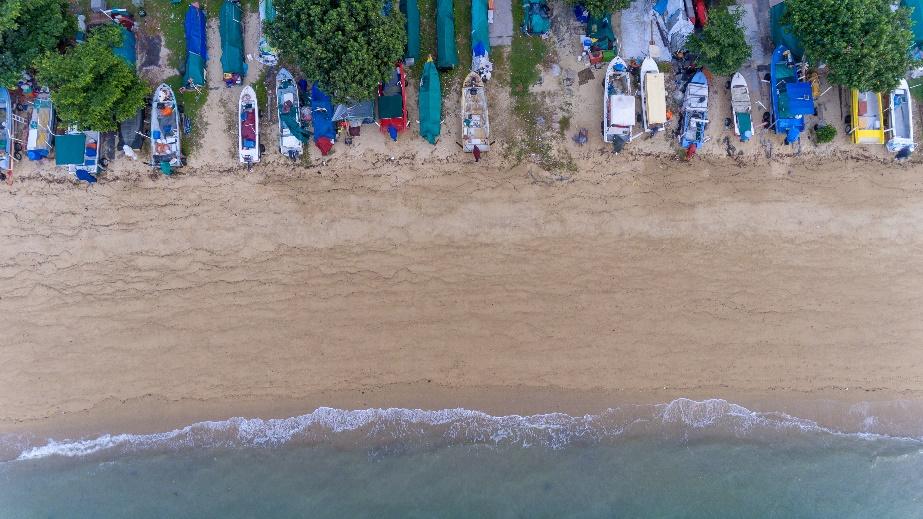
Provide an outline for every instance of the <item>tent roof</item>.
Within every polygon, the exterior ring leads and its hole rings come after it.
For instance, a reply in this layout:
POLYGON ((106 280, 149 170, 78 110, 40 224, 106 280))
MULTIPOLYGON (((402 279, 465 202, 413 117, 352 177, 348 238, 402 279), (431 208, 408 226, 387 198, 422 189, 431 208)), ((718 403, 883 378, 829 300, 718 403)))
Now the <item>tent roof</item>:
POLYGON ((56 151, 55 155, 56 165, 82 165, 85 160, 85 156, 86 134, 81 133, 56 136, 55 141, 55 147, 56 151))

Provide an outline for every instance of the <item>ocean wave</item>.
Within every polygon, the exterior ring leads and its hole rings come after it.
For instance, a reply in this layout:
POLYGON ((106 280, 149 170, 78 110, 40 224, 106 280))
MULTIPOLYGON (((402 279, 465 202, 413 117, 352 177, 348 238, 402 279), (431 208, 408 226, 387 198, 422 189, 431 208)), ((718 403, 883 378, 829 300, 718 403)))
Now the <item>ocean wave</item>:
POLYGON ((576 416, 560 413, 496 416, 469 409, 424 410, 399 408, 350 410, 321 407, 310 413, 284 419, 234 418, 222 421, 203 421, 172 431, 150 434, 106 434, 93 439, 48 441, 22 449, 16 460, 34 460, 53 457, 115 456, 134 452, 209 447, 277 447, 291 444, 351 446, 362 446, 374 449, 402 446, 430 447, 463 443, 504 446, 564 448, 570 445, 595 444, 643 436, 655 436, 666 440, 685 441, 731 438, 754 441, 790 440, 801 435, 818 435, 865 440, 894 440, 914 446, 923 445, 923 435, 893 436, 867 430, 876 420, 868 416, 860 417, 865 429, 848 432, 822 426, 816 422, 779 412, 757 412, 722 399, 696 400, 680 398, 664 404, 623 406, 595 414, 576 416))

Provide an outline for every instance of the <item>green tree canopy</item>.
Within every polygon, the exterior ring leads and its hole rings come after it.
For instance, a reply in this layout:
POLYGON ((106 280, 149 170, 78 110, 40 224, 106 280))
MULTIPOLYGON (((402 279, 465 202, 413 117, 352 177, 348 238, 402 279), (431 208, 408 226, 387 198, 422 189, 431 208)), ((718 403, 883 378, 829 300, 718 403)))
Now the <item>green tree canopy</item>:
POLYGON ((276 4, 276 19, 266 25, 268 39, 284 55, 295 61, 307 77, 318 82, 320 87, 338 101, 367 99, 372 96, 379 82, 390 77, 396 62, 403 57, 406 40, 404 17, 396 7, 397 2, 393 2, 394 7, 387 14, 383 13, 382 0, 290 0, 276 4))
POLYGON ((688 40, 687 49, 699 56, 699 61, 717 75, 728 76, 734 74, 751 55, 751 49, 746 41, 743 29, 740 23, 743 11, 736 8, 732 11, 723 6, 710 10, 708 24, 702 31, 693 34, 688 40))
POLYGON ((0 86, 13 88, 21 76, 22 71, 31 68, 36 59, 47 51, 53 50, 64 40, 73 35, 76 29, 76 19, 68 13, 68 0, 0 0, 0 86))
POLYGON ((117 129, 117 122, 129 119, 142 107, 149 88, 138 76, 133 68, 113 52, 113 47, 120 45, 123 36, 115 25, 108 25, 91 31, 86 43, 70 48, 65 54, 48 53, 36 62, 39 82, 50 87, 57 114, 65 123, 77 125, 80 129, 111 131, 117 129))
POLYGON ((908 52, 913 42, 908 9, 902 8, 892 12, 889 0, 786 0, 787 11, 782 23, 790 24, 793 34, 801 40, 806 54, 810 59, 826 63, 829 68, 829 78, 831 82, 862 91, 885 92, 891 90, 913 65, 913 61, 908 52))
POLYGON ((589 12, 593 16, 599 17, 608 13, 612 13, 627 8, 630 4, 632 0, 567 0, 570 5, 583 5, 589 12))

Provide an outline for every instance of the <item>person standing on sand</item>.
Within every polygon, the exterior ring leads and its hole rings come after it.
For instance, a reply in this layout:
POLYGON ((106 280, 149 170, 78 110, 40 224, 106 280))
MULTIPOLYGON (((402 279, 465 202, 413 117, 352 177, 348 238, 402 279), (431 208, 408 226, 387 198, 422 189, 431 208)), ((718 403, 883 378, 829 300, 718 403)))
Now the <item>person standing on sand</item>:
POLYGON ((481 154, 481 152, 478 146, 474 145, 472 151, 475 161, 475 162, 479 162, 481 154))

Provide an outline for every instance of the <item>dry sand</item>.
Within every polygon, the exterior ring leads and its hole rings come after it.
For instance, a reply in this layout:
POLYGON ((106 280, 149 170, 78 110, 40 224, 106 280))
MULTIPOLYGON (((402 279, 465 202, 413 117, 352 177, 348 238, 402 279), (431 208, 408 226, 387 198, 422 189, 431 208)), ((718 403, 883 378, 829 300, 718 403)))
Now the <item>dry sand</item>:
POLYGON ((100 413, 126 418, 119 427, 211 402, 213 414, 259 413, 251 402, 288 402, 304 411, 327 403, 443 406, 489 404, 490 398, 471 399, 472 392, 508 387, 553 391, 625 392, 635 395, 844 394, 856 399, 917 398, 923 395, 923 321, 920 310, 923 297, 923 185, 920 168, 896 167, 861 170, 848 162, 788 164, 772 162, 750 169, 719 161, 687 163, 650 158, 614 163, 606 155, 584 163, 568 182, 545 181, 527 167, 487 171, 469 166, 391 166, 353 172, 265 167, 248 176, 234 171, 191 171, 185 176, 110 182, 85 189, 28 177, 0 197, 3 251, 0 257, 0 345, 0 430, 37 427, 100 413))

